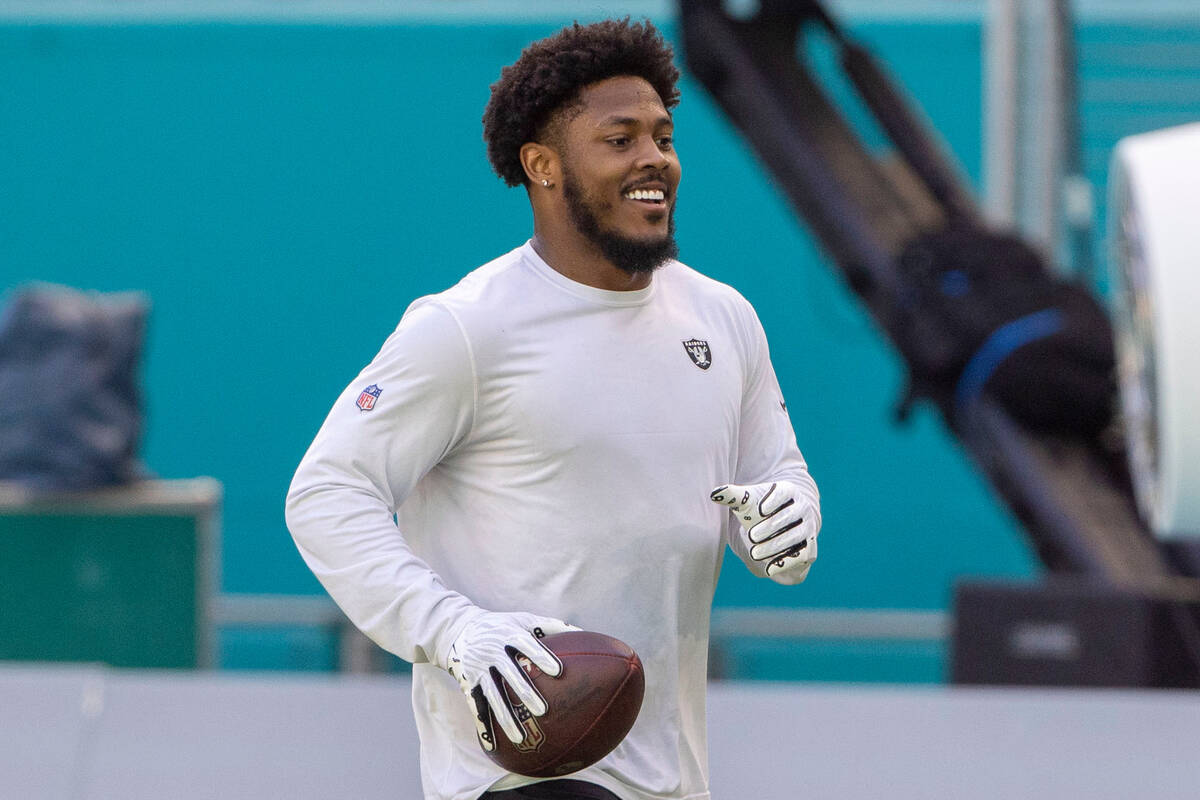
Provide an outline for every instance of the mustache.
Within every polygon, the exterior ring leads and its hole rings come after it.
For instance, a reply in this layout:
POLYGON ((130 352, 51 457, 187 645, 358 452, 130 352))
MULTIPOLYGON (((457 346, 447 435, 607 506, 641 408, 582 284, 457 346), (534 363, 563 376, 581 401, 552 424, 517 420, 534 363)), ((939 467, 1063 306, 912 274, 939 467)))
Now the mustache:
POLYGON ((660 173, 656 175, 644 177, 623 187, 621 191, 624 193, 638 189, 651 184, 661 184, 664 188, 665 193, 669 195, 672 194, 670 183, 667 179, 665 174, 660 173))

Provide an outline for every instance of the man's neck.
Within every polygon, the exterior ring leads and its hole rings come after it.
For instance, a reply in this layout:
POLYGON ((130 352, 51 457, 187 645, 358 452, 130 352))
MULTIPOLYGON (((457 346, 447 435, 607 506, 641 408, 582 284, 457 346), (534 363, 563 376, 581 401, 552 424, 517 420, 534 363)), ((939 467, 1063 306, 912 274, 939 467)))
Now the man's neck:
POLYGON ((652 277, 650 273, 631 273, 615 266, 590 242, 574 231, 557 235, 535 228, 532 244, 535 251, 551 268, 576 282, 597 288, 612 291, 631 291, 643 289, 650 285, 652 277))

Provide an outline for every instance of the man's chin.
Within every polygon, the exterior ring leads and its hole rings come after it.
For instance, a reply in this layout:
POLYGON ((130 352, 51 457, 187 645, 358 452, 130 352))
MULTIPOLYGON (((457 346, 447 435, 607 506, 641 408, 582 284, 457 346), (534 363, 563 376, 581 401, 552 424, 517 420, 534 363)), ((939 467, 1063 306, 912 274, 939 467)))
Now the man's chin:
POLYGON ((630 247, 643 248, 650 250, 670 246, 672 241, 672 235, 669 233, 653 233, 655 234, 631 235, 620 235, 618 238, 628 243, 630 247))
MULTIPOLYGON (((674 238, 673 208, 663 210, 666 219, 653 219, 643 215, 639 218, 609 217, 610 227, 601 222, 600 218, 571 179, 564 178, 564 193, 570 218, 577 230, 596 247, 609 262, 619 269, 630 274, 642 274, 652 272, 676 256, 678 251, 674 238)), ((658 217, 658 209, 649 211, 652 217, 658 217)))
POLYGON ((623 233, 632 238, 646 238, 661 237, 669 235, 670 215, 667 210, 651 210, 642 212, 633 218, 632 222, 624 227, 623 233))
POLYGON ((631 274, 651 273, 678 255, 678 248, 671 234, 650 237, 636 238, 614 235, 603 237, 602 241, 597 243, 608 260, 621 270, 631 274))
POLYGON ((661 246, 672 240, 674 233, 674 226, 669 218, 664 215, 662 219, 653 221, 647 220, 640 225, 614 226, 606 229, 605 233, 638 246, 651 247, 661 246))

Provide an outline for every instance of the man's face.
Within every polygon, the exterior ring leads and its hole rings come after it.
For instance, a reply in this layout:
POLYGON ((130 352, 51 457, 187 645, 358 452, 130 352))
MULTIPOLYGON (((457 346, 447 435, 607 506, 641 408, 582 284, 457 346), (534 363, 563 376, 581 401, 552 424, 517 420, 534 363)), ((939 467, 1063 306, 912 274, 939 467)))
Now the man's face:
POLYGON ((674 238, 674 210, 681 169, 673 146, 673 123, 655 89, 642 78, 623 76, 597 82, 581 91, 580 104, 566 122, 562 160, 564 198, 572 222, 615 266, 631 273, 650 272, 678 253, 674 238))

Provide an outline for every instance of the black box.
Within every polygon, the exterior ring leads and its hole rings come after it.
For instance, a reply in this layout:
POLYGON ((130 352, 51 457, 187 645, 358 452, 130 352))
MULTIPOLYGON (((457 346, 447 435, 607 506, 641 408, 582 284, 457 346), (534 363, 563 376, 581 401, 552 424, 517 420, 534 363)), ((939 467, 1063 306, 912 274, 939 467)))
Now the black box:
POLYGON ((951 682, 969 684, 1116 687, 1200 687, 1200 632, 1198 604, 1142 594, 1084 580, 1057 577, 1042 583, 961 582, 956 586, 954 602, 954 631, 951 655, 951 682))

